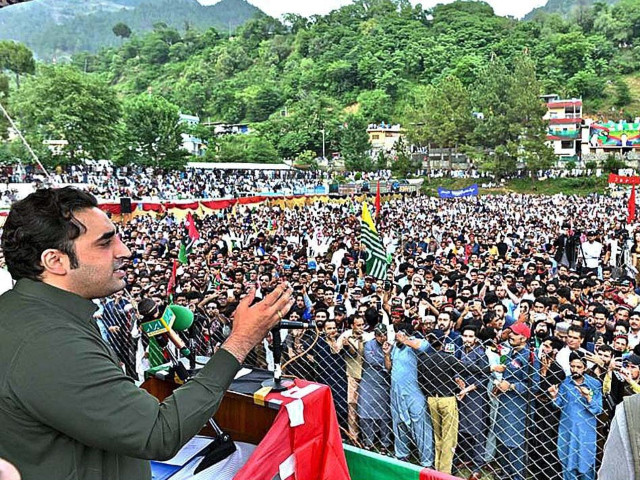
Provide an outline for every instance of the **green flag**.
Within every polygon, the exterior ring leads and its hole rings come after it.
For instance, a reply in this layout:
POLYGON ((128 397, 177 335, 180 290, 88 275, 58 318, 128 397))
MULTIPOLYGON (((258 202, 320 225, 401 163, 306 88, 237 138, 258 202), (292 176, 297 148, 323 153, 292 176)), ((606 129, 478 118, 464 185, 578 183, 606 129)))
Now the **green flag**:
POLYGON ((181 242, 180 249, 178 255, 178 260, 183 264, 188 264, 188 256, 191 252, 194 243, 188 236, 181 242))
POLYGON ((366 203, 363 203, 362 209, 361 232, 361 243, 366 247, 368 255, 366 262, 366 273, 377 279, 386 279, 386 275, 388 267, 387 255, 378 234, 371 216, 368 210, 366 203))

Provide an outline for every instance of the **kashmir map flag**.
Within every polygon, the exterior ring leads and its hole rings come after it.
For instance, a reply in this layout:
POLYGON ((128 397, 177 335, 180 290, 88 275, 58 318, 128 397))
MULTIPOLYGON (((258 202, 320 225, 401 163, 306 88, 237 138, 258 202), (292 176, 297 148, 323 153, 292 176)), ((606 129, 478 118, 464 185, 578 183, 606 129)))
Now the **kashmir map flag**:
POLYGON ((366 203, 363 203, 362 209, 361 232, 361 242, 366 248, 368 256, 366 260, 366 273, 378 279, 385 279, 388 267, 388 265, 386 253, 371 216, 366 203))

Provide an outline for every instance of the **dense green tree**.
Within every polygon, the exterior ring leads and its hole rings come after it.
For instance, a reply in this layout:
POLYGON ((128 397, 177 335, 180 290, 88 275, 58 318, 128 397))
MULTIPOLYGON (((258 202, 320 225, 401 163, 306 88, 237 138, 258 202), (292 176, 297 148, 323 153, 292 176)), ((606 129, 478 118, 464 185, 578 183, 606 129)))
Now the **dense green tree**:
POLYGON ((628 84, 622 79, 620 78, 614 82, 614 86, 616 91, 616 96, 614 104, 620 108, 624 107, 630 104, 632 100, 631 91, 628 84))
POLYGON ((160 96, 143 94, 127 100, 124 104, 124 112, 121 130, 120 146, 117 160, 122 164, 132 163, 167 168, 180 168, 186 161, 186 151, 182 149, 182 135, 186 130, 186 126, 180 122, 178 107, 160 96))
POLYGON ((273 145, 265 138, 254 134, 248 135, 229 135, 220 141, 219 150, 216 155, 216 161, 226 162, 273 163, 278 163, 279 160, 277 152, 273 145))
POLYGON ((11 41, 0 41, 0 70, 7 70, 12 72, 15 76, 17 88, 20 88, 20 75, 35 74, 35 61, 33 57, 33 53, 23 44, 11 41))
POLYGON ((131 36, 132 32, 129 26, 122 22, 120 22, 115 25, 114 26, 112 30, 114 34, 115 35, 123 39, 128 38, 131 36))
POLYGON ((474 125, 470 98, 468 92, 460 80, 454 76, 450 76, 441 80, 438 84, 422 89, 418 89, 411 100, 405 115, 409 138, 412 143, 423 147, 431 145, 449 149, 451 161, 451 151, 466 143, 471 137, 474 125))
POLYGON ((341 130, 339 147, 341 155, 344 160, 346 169, 353 171, 368 171, 373 170, 374 164, 368 152, 371 149, 366 131, 367 126, 366 122, 358 115, 349 115, 346 119, 342 129, 341 130))
POLYGON ((359 112, 358 112, 367 123, 379 123, 384 122, 388 124, 393 117, 393 106, 391 97, 384 90, 372 90, 370 91, 364 91, 358 95, 357 100, 359 107, 359 112))
POLYGON ((12 95, 11 105, 13 113, 27 134, 35 135, 44 140, 66 140, 69 144, 62 150, 72 163, 84 158, 97 160, 108 158, 117 137, 117 125, 120 115, 120 104, 114 90, 98 77, 81 73, 71 67, 41 67, 38 76, 30 78, 19 91, 12 95))

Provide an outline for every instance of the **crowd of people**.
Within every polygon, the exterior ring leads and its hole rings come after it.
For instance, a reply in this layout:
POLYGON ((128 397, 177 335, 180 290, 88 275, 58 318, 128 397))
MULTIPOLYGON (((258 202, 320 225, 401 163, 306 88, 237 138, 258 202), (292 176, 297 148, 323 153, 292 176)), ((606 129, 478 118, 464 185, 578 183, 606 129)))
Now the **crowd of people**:
MULTIPOLYGON (((186 222, 177 221, 169 212, 155 218, 141 216, 119 226, 120 234, 133 253, 127 272, 127 290, 101 301, 96 317, 105 339, 115 348, 127 373, 142 382, 145 369, 167 360, 154 357, 138 323, 164 309, 170 298, 194 311, 194 324, 184 335, 198 355, 211 355, 229 335, 237 302, 254 287, 259 300, 280 282, 289 281, 297 299, 286 319, 315 321, 318 330, 281 330, 285 374, 325 383, 332 388, 337 416, 346 441, 447 473, 492 473, 496 479, 593 479, 614 410, 624 397, 640 392, 640 295, 636 292, 640 238, 626 222, 625 201, 597 194, 586 198, 565 195, 545 196, 510 195, 451 200, 412 195, 383 204, 376 226, 390 261, 386 278, 373 278, 366 273, 367 250, 360 241, 360 205, 353 201, 321 203, 287 210, 264 205, 221 210, 215 215, 193 219, 199 235, 186 262, 178 265, 174 282, 171 269, 187 236, 186 222)), ((267 337, 247 361, 258 367, 273 369, 272 339, 267 337)))
MULTIPOLYGON (((33 184, 34 188, 41 184, 61 185, 74 184, 92 193, 100 200, 117 200, 121 197, 128 197, 134 200, 163 201, 201 199, 235 198, 263 194, 299 195, 313 193, 327 193, 327 185, 335 182, 338 175, 345 181, 355 181, 356 172, 325 172, 317 170, 298 170, 281 165, 261 170, 249 169, 188 167, 182 170, 168 170, 157 168, 135 166, 117 167, 107 162, 92 164, 60 166, 46 175, 39 169, 29 164, 0 167, 0 189, 3 183, 7 187, 0 190, 0 203, 9 206, 19 197, 19 192, 11 186, 17 184, 33 184)), ((387 170, 362 175, 362 179, 389 179, 392 173, 387 170)))

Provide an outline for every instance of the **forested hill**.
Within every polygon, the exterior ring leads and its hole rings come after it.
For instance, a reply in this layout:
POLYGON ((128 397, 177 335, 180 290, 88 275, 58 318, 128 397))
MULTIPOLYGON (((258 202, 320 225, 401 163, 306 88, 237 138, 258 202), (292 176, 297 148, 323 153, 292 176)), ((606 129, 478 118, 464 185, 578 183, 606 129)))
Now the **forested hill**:
POLYGON ((101 48, 122 44, 122 39, 115 36, 112 29, 117 23, 124 23, 136 36, 150 31, 157 22, 182 30, 193 28, 202 31, 210 27, 226 32, 234 30, 251 18, 262 13, 259 9, 243 0, 224 0, 212 6, 202 6, 195 0, 36 0, 0 10, 0 39, 16 40, 25 44, 32 49, 37 57, 44 59, 61 59, 81 51, 95 52, 101 48))
POLYGON ((125 161, 142 150, 138 141, 145 138, 151 150, 157 140, 173 133, 179 112, 200 116, 203 122, 250 122, 253 134, 217 138, 203 126, 193 134, 208 140, 207 159, 273 161, 284 158, 310 158, 339 151, 349 168, 372 168, 364 153, 368 148, 367 123, 400 123, 408 130, 407 142, 420 147, 463 151, 476 160, 510 165, 526 151, 527 164, 541 168, 550 158, 544 147, 546 127, 541 119, 546 110, 538 96, 544 93, 583 98, 587 114, 615 120, 640 117, 636 88, 640 66, 640 0, 622 0, 614 7, 598 4, 579 20, 546 14, 530 22, 497 16, 488 4, 478 1, 459 1, 425 10, 407 0, 358 0, 327 15, 305 18, 291 14, 280 20, 265 16, 247 22, 230 37, 215 30, 182 32, 158 24, 150 34, 137 35, 99 53, 74 55, 71 65, 39 66, 35 76, 19 65, 8 68, 16 76, 8 93, 9 107, 36 146, 48 138, 64 138, 89 156, 89 141, 100 142, 90 158, 103 158, 105 150, 125 161), (148 126, 166 117, 167 135, 148 126), (109 131, 105 140, 88 127, 109 131), (101 93, 104 103, 95 100, 101 93))
POLYGON ((526 20, 532 20, 536 15, 543 14, 559 14, 566 18, 573 17, 577 17, 585 14, 598 2, 610 5, 618 3, 618 0, 548 0, 544 6, 534 9, 523 18, 526 20))
POLYGON ((161 93, 186 111, 216 120, 231 122, 260 122, 294 104, 329 103, 336 111, 352 104, 362 108, 368 121, 396 120, 403 102, 423 86, 453 75, 471 90, 495 59, 512 69, 516 58, 527 55, 535 65, 543 93, 555 93, 567 97, 582 97, 592 112, 613 105, 624 110, 631 102, 626 80, 633 81, 635 72, 640 71, 640 0, 621 0, 618 7, 595 7, 589 10, 589 20, 582 23, 549 14, 531 22, 497 16, 488 4, 476 1, 459 1, 425 10, 404 0, 357 0, 327 15, 308 19, 295 15, 288 16, 284 22, 268 17, 249 22, 230 40, 212 31, 202 34, 189 32, 185 36, 166 28, 132 39, 121 46, 95 55, 77 55, 73 61, 80 68, 105 74, 120 91, 130 94, 152 91, 161 93))

